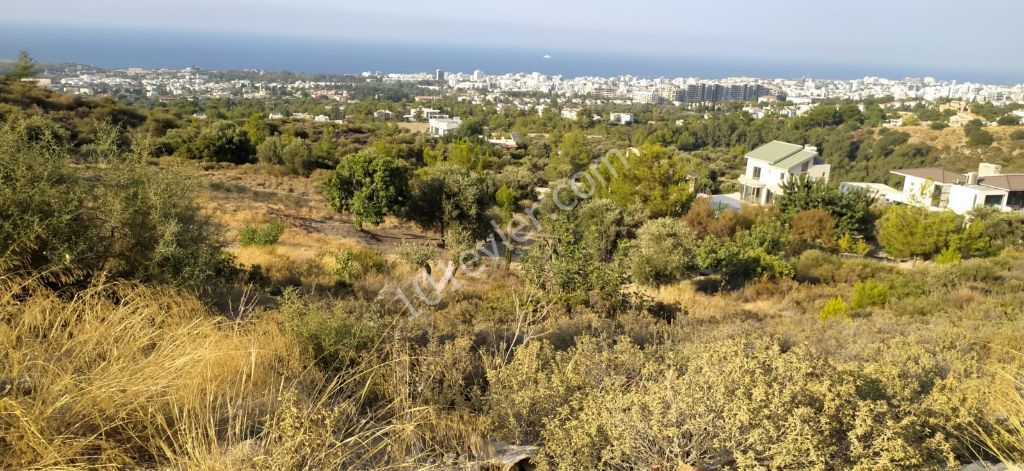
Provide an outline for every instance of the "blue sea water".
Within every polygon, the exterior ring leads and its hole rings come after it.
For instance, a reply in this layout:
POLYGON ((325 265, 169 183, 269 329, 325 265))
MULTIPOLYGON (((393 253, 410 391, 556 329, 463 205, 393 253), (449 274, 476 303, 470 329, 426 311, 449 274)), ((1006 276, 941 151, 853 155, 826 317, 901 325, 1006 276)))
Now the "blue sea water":
POLYGON ((1024 74, 995 73, 975 70, 927 69, 916 67, 845 64, 839 59, 831 63, 797 63, 766 59, 762 61, 652 56, 616 52, 610 53, 549 49, 481 47, 320 39, 308 39, 130 30, 93 29, 76 27, 30 26, 0 23, 0 58, 14 58, 19 50, 29 50, 37 60, 45 62, 76 62, 107 68, 139 67, 150 68, 179 68, 194 66, 212 69, 233 69, 250 68, 311 73, 406 72, 444 70, 470 72, 477 69, 493 74, 512 72, 534 72, 571 77, 629 75, 652 77, 689 77, 716 78, 732 76, 751 76, 769 78, 789 78, 852 79, 870 75, 893 78, 933 76, 942 79, 991 83, 1019 83, 1024 81, 1024 74))

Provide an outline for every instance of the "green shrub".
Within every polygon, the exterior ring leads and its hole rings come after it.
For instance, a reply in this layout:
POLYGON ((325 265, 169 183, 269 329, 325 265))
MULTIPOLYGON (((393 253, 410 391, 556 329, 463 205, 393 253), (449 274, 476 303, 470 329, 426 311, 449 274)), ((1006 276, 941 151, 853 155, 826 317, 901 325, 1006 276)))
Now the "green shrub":
POLYGON ((334 273, 343 281, 350 284, 357 283, 366 277, 369 273, 374 272, 385 273, 388 269, 388 262, 381 251, 370 249, 363 249, 359 248, 353 249, 346 248, 338 251, 334 256, 335 266, 334 273))
POLYGON ((949 264, 959 264, 963 260, 959 250, 955 247, 950 246, 943 249, 935 258, 935 263, 948 265, 949 264))
POLYGON ((37 133, 35 127, 13 120, 0 127, 0 254, 12 268, 29 270, 70 269, 90 273, 104 272, 107 277, 173 284, 206 291, 217 283, 237 274, 230 257, 223 254, 220 237, 214 225, 201 214, 196 201, 198 190, 192 170, 170 163, 159 168, 148 165, 144 153, 122 153, 117 146, 105 146, 106 153, 87 165, 72 165, 68 156, 71 150, 45 132, 37 133))
POLYGON ((853 246, 853 252, 861 256, 867 256, 872 250, 872 246, 863 240, 858 240, 853 246))
POLYGON ((897 258, 922 257, 930 257, 938 253, 954 239, 961 229, 960 221, 954 213, 948 211, 934 212, 920 207, 908 205, 890 206, 880 221, 878 239, 889 256, 897 258))
POLYGON ((282 308, 285 331, 295 338, 300 346, 322 368, 329 371, 339 371, 357 367, 362 362, 373 357, 375 348, 386 330, 379 316, 375 315, 373 308, 358 301, 341 302, 330 305, 313 303, 301 297, 293 287, 283 294, 282 308))
POLYGON ((836 279, 836 272, 842 268, 843 262, 839 256, 818 250, 813 249, 804 252, 795 260, 794 265, 796 279, 803 282, 820 283, 833 283, 836 279))
POLYGON ((285 225, 281 220, 274 220, 260 226, 256 226, 249 224, 242 227, 239 232, 238 239, 238 244, 244 247, 257 246, 268 246, 276 244, 284 233, 285 225))
POLYGON ((870 279, 855 284, 850 300, 849 308, 855 310, 864 309, 870 307, 884 306, 889 301, 889 288, 883 283, 874 279, 870 279))
POLYGON ((696 234, 681 219, 671 218, 661 218, 646 222, 637 232, 637 239, 631 249, 630 271, 635 281, 647 285, 656 285, 675 282, 683 279, 695 271, 694 253, 697 243, 696 234))
POLYGON ((845 319, 850 319, 850 307, 847 305, 846 301, 839 297, 835 297, 828 300, 822 309, 818 312, 818 317, 823 320, 836 318, 845 319))
POLYGON ((430 271, 430 262, 434 260, 439 254, 439 250, 436 243, 426 241, 420 242, 411 242, 403 240, 398 249, 398 256, 401 260, 418 269, 423 268, 430 271))

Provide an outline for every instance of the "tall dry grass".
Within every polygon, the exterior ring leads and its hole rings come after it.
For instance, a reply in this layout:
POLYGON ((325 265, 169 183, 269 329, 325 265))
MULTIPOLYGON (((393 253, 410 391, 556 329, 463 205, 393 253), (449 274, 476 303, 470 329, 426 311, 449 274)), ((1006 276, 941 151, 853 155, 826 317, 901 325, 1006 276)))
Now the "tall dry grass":
POLYGON ((460 445, 473 442, 468 419, 457 413, 412 404, 408 384, 398 381, 409 358, 385 359, 331 379, 316 370, 270 311, 244 321, 231 321, 210 312, 199 300, 175 290, 127 283, 104 284, 70 294, 56 293, 31 280, 0 277, 0 468, 35 469, 61 467, 159 467, 181 469, 405 469, 436 465, 441 450, 460 450, 460 445), (371 395, 369 389, 381 384, 390 385, 371 395))

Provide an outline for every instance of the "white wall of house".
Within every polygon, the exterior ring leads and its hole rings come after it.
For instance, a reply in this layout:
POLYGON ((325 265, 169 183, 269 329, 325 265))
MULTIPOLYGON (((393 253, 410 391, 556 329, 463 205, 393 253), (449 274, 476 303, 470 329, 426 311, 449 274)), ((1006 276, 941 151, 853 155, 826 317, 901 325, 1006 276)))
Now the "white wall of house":
POLYGON ((911 176, 905 176, 902 192, 903 203, 929 207, 933 207, 932 202, 932 194, 936 185, 934 181, 923 178, 911 176))
POLYGON ((985 198, 983 193, 975 189, 958 185, 952 185, 950 189, 949 200, 947 208, 958 214, 962 215, 970 212, 973 208, 984 204, 985 198))
MULTIPOLYGON (((760 192, 758 202, 762 204, 767 204, 770 192, 774 195, 780 194, 781 186, 790 181, 796 176, 804 174, 804 165, 801 163, 787 169, 780 168, 763 161, 748 158, 745 179, 749 181, 754 181, 764 185, 760 192)), ((808 168, 813 167, 813 158, 808 158, 811 163, 808 168)))
POLYGON ((1011 208, 1006 207, 1007 192, 999 189, 984 189, 968 187, 959 185, 951 185, 947 208, 960 215, 966 214, 977 207, 986 206, 987 199, 993 202, 989 206, 996 207, 1001 210, 1007 211, 1011 208))
POLYGON ((785 170, 776 168, 767 163, 750 159, 747 166, 746 176, 752 180, 757 180, 768 186, 777 184, 781 185, 786 174, 785 170), (758 169, 760 170, 759 176, 755 177, 758 169))

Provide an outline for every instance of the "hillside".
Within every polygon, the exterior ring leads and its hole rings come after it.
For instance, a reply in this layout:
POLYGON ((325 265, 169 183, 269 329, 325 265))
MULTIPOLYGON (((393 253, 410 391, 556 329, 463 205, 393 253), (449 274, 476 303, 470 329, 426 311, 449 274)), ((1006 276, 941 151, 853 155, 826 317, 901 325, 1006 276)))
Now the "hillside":
MULTIPOLYGON (((798 178, 768 205, 720 209, 695 193, 724 186, 748 148, 776 139, 823 143, 823 152, 864 176, 886 175, 892 165, 959 159, 964 164, 990 155, 933 147, 957 139, 953 131, 878 132, 853 105, 823 105, 800 119, 752 120, 743 113, 722 112, 683 126, 578 124, 556 117, 473 108, 474 128, 543 130, 517 149, 496 148, 468 132, 435 139, 354 113, 351 124, 267 119, 244 103, 213 103, 205 120, 173 107, 149 109, 112 102, 82 102, 4 84, 11 95, 0 130, 0 468, 321 469, 610 469, 859 469, 958 470, 979 461, 1024 462, 1024 214, 981 209, 971 219, 909 205, 889 205, 822 181, 798 178), (135 119, 116 124, 102 118, 122 107, 135 119), (620 143, 637 146, 625 154, 604 155, 620 143)), ((992 146, 1003 160, 1020 159, 992 146)))

